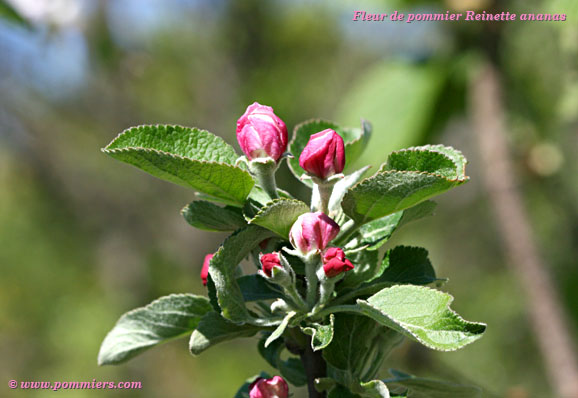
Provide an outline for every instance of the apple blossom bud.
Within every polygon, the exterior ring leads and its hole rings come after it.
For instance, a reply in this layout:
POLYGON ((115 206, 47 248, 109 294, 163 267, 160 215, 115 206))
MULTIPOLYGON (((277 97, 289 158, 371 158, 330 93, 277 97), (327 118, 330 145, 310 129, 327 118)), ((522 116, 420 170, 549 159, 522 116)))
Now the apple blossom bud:
POLYGON ((288 385, 282 377, 278 376, 274 376, 273 378, 269 379, 259 378, 252 383, 249 388, 249 392, 250 398, 288 398, 289 394, 289 390, 288 385))
POLYGON ((269 277, 272 277, 272 271, 274 267, 282 268, 281 261, 278 253, 269 253, 260 256, 260 260, 262 267, 263 272, 269 277))
POLYGON ((322 179, 326 179, 332 175, 343 172, 345 161, 344 141, 333 129, 326 129, 311 136, 307 144, 303 150, 299 158, 299 164, 308 174, 322 179))
POLYGON ((239 144, 242 150, 250 161, 256 158, 272 158, 277 162, 282 155, 286 151, 288 140, 288 132, 285 124, 279 117, 274 114, 272 107, 260 105, 256 102, 249 106, 243 115, 238 119, 236 131, 239 144))
POLYGON ((214 255, 215 254, 207 254, 205 257, 200 275, 204 286, 206 286, 209 272, 209 266, 210 262, 214 255))
POLYGON ((343 272, 349 271, 354 268, 353 264, 347 259, 345 258, 345 254, 343 250, 339 248, 332 247, 332 248, 327 249, 323 256, 323 269, 327 277, 331 278, 336 276, 343 272))
POLYGON ((293 246, 303 254, 307 254, 318 250, 322 251, 337 235, 340 229, 338 224, 325 214, 320 211, 315 213, 306 213, 300 216, 291 228, 289 236, 293 246))

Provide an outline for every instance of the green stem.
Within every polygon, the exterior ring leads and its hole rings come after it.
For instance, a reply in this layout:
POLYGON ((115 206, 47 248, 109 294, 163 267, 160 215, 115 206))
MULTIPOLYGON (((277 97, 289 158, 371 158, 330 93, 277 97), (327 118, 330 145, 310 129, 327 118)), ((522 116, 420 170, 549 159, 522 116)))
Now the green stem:
POLYGON ((272 200, 279 198, 277 191, 276 181, 275 177, 275 173, 277 169, 277 164, 272 160, 264 162, 256 160, 250 161, 249 166, 250 172, 257 178, 258 184, 268 195, 272 200))
POLYGON ((307 312, 308 308, 308 306, 301 296, 296 290, 294 286, 291 286, 284 289, 286 294, 293 301, 295 305, 295 309, 299 312, 307 312))
POLYGON ((359 312, 359 309, 357 305, 339 305, 335 306, 332 306, 325 309, 316 314, 314 319, 322 319, 328 315, 332 313, 345 312, 359 312))
POLYGON ((318 256, 314 256, 308 259, 305 263, 305 268, 307 283, 307 290, 306 297, 308 308, 312 309, 316 303, 317 299, 317 295, 318 281, 316 273, 316 269, 318 264, 318 256))
POLYGON ((320 211, 328 215, 329 215, 329 203, 330 199, 333 189, 334 183, 320 183, 322 184, 317 184, 317 188, 319 192, 320 200, 320 211))

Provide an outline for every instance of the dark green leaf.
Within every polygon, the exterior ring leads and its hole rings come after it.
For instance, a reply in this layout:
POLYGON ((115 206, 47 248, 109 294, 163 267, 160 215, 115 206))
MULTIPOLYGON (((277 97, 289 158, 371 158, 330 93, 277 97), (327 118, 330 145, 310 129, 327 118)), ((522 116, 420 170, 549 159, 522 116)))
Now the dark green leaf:
POLYGON ((206 131, 180 126, 158 125, 135 127, 124 131, 103 150, 108 155, 142 169, 156 177, 199 191, 216 201, 237 206, 243 205, 247 196, 255 183, 248 172, 233 165, 237 157, 235 151, 220 138, 206 131))
POLYGON ((355 287, 376 277, 380 274, 381 266, 379 259, 379 253, 376 251, 363 250, 352 254, 347 254, 347 258, 351 261, 354 266, 354 269, 346 273, 343 281, 338 286, 339 290, 355 287))
POLYGON ((290 357, 286 360, 281 359, 281 353, 285 350, 285 345, 282 339, 278 339, 274 341, 267 347, 265 347, 265 342, 269 335, 265 335, 259 342, 258 349, 263 358, 273 367, 279 370, 282 376, 290 383, 296 386, 302 386, 307 383, 307 379, 303 365, 299 359, 294 357, 290 357))
POLYGON ((237 231, 226 240, 221 247, 215 254, 210 263, 209 272, 216 288, 219 306, 221 309, 223 317, 237 323, 241 323, 249 321, 251 317, 245 306, 242 292, 236 279, 235 271, 237 266, 250 252, 255 247, 262 241, 273 236, 272 232, 257 226, 251 225, 237 231))
POLYGON ((27 28, 31 28, 30 22, 25 18, 17 11, 14 8, 14 7, 4 0, 0 0, 0 18, 16 23, 27 28))
POLYGON ((437 280, 435 272, 431 263, 428 257, 428 253, 426 249, 417 247, 399 246, 388 251, 384 259, 384 265, 385 271, 376 282, 382 281, 392 282, 400 284, 406 284, 423 285, 435 282, 437 280))
POLYGON ((189 348, 192 354, 197 355, 209 348, 219 343, 241 337, 250 337, 256 334, 261 329, 252 325, 239 325, 228 321, 215 312, 209 312, 203 317, 191 336, 189 344, 189 348))
POLYGON ((207 298, 190 294, 173 294, 159 299, 144 307, 136 309, 125 314, 120 318, 112 330, 108 333, 101 346, 98 358, 99 365, 117 364, 123 362, 152 347, 169 340, 187 335, 195 329, 203 316, 213 310, 207 298))
POLYGON ((282 292, 278 290, 276 286, 269 283, 261 276, 257 274, 250 274, 252 275, 247 275, 237 278, 237 282, 241 290, 245 302, 249 302, 261 300, 269 300, 283 297, 282 292))
POLYGON ((258 212, 255 217, 252 218, 249 223, 259 225, 272 231, 284 238, 288 239, 290 229, 299 216, 310 211, 309 206, 301 201, 293 199, 275 199, 269 203, 258 212))
POLYGON ((453 351, 473 342, 481 337, 486 328, 485 324, 466 321, 448 307, 454 298, 446 293, 420 286, 408 285, 397 285, 382 290, 368 299, 357 301, 360 311, 383 325, 391 328, 421 343, 430 348, 443 351, 453 351))
POLYGON ((390 373, 394 377, 383 381, 389 384, 397 385, 410 390, 407 397, 414 398, 444 398, 448 397, 457 398, 472 398, 481 397, 482 393, 481 389, 477 387, 450 382, 413 376, 397 370, 390 369, 390 373))
POLYGON ((212 203, 204 201, 194 201, 183 208, 181 212, 186 221, 192 226, 203 230, 214 231, 233 231, 242 227, 246 226, 246 222, 242 214, 238 208, 229 206, 221 207, 212 203))

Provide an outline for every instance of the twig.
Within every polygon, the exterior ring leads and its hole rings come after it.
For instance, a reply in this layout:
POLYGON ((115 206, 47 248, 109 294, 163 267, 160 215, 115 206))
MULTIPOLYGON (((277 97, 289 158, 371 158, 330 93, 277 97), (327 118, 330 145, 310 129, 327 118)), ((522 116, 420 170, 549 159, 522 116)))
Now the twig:
POLYGON ((526 294, 529 307, 530 322, 534 330, 550 382, 557 396, 565 398, 578 397, 578 365, 566 318, 554 285, 547 271, 547 267, 537 248, 520 193, 515 183, 514 172, 506 139, 505 120, 500 81, 498 72, 492 64, 488 63, 471 81, 470 94, 470 109, 483 162, 484 180, 497 221, 498 227, 511 265, 526 294))

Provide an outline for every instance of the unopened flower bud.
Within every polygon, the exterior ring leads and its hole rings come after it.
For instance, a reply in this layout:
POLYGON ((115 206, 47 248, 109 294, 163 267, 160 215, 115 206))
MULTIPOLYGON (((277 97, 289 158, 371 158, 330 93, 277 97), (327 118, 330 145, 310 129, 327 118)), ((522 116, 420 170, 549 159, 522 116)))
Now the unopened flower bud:
POLYGON ((281 260, 278 253, 270 253, 261 255, 260 260, 262 266, 262 270, 268 277, 272 277, 272 271, 274 267, 282 268, 281 260))
POLYGON ((309 141, 303 150, 299 158, 299 164, 308 174, 324 180, 333 175, 343 171, 345 163, 345 152, 343 139, 333 129, 327 129, 318 133, 311 135, 309 141))
POLYGON ((209 272, 209 266, 210 262, 214 255, 215 254, 207 254, 205 257, 200 275, 204 286, 206 286, 209 272))
POLYGON ((238 119, 236 131, 239 144, 242 150, 249 160, 260 158, 272 158, 277 162, 282 155, 286 151, 288 140, 288 132, 285 124, 279 117, 275 115, 272 107, 260 105, 256 102, 247 108, 246 112, 238 119))
POLYGON ((317 250, 322 251, 337 235, 340 229, 338 224, 325 214, 321 212, 314 213, 306 213, 300 216, 290 229, 290 240, 293 246, 303 254, 307 254, 317 250))
POLYGON ((249 388, 250 392, 250 398, 287 398, 289 394, 289 390, 288 385, 282 377, 278 376, 274 376, 273 378, 269 379, 259 378, 254 382, 253 382, 249 388))
POLYGON ((327 249, 323 256, 323 269, 327 277, 331 278, 336 276, 343 272, 349 271, 354 268, 353 264, 347 259, 345 258, 345 254, 343 250, 339 248, 332 247, 332 248, 327 249))

